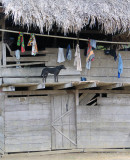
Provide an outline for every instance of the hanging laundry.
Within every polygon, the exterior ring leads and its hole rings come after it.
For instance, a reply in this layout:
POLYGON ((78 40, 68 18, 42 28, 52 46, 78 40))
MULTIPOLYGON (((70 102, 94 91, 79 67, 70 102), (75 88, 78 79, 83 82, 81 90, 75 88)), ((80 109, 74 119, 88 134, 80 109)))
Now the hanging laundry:
POLYGON ((123 63, 120 52, 119 54, 118 61, 118 78, 120 78, 120 74, 122 74, 123 70, 123 63))
POLYGON ((64 52, 63 48, 59 48, 58 53, 58 57, 57 62, 60 63, 64 62, 65 61, 64 52))
POLYGON ((38 52, 38 49, 35 36, 36 35, 32 34, 31 33, 29 41, 27 46, 32 46, 32 51, 31 55, 35 56, 38 52))
POLYGON ((91 47, 95 49, 96 47, 96 40, 91 39, 90 41, 90 45, 93 46, 91 47))
POLYGON ((94 57, 95 57, 93 50, 92 50, 87 54, 86 63, 86 68, 90 70, 91 66, 91 61, 94 61, 94 57))
POLYGON ((109 55, 113 56, 115 61, 116 61, 117 57, 116 50, 112 49, 110 50, 104 50, 105 55, 109 55))
POLYGON ((89 69, 91 68, 91 61, 94 61, 95 56, 93 50, 92 51, 92 46, 90 44, 90 40, 89 40, 87 53, 86 62, 86 68, 89 69))
POLYGON ((80 53, 80 49, 78 44, 77 43, 76 49, 74 62, 74 66, 77 66, 77 71, 82 71, 81 60, 80 53))
MULTIPOLYGON (((17 60, 20 60, 20 50, 16 50, 15 52, 15 56, 17 60)), ((17 61, 16 64, 20 64, 20 61, 17 61)), ((16 68, 21 68, 21 66, 16 66, 16 68)))
POLYGON ((21 32, 19 32, 19 34, 17 42, 17 46, 20 46, 21 44, 21 52, 25 52, 25 48, 24 41, 23 33, 21 32))
POLYGON ((16 59, 19 60, 20 60, 20 50, 16 50, 15 53, 16 59))
POLYGON ((69 61, 70 59, 71 61, 72 55, 70 44, 69 44, 67 48, 66 57, 69 61))

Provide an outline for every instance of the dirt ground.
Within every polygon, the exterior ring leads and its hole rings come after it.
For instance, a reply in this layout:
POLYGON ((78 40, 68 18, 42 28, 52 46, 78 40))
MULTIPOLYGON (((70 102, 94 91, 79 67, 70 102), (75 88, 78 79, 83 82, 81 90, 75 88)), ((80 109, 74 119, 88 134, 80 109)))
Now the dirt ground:
POLYGON ((1 160, 130 160, 130 152, 122 153, 80 153, 82 152, 74 153, 54 153, 53 155, 53 153, 46 155, 47 154, 43 154, 40 152, 38 153, 32 153, 22 154, 8 155, 4 156, 1 160))

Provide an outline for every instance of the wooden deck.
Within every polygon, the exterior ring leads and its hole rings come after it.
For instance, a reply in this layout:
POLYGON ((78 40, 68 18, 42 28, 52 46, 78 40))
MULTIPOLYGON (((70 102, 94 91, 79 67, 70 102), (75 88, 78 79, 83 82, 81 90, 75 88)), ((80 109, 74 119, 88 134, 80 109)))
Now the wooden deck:
POLYGON ((50 88, 52 93, 57 91, 60 90, 61 92, 66 90, 70 91, 73 90, 79 90, 80 93, 87 92, 93 92, 97 91, 98 93, 103 92, 105 91, 106 93, 113 92, 113 93, 122 92, 130 93, 130 83, 111 83, 96 81, 76 81, 72 82, 66 82, 44 83, 46 84, 40 83, 17 83, 5 84, 1 84, 1 91, 15 91, 15 88, 20 87, 22 92, 22 88, 24 87, 28 88, 25 90, 32 91, 39 91, 44 92, 48 91, 49 94, 49 89, 50 91, 50 88))

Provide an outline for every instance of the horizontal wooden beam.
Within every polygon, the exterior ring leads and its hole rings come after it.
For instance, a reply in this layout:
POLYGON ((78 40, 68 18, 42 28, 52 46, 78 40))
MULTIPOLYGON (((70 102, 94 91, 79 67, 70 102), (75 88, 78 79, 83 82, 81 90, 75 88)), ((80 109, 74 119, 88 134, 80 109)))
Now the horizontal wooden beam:
MULTIPOLYGON (((1 69, 0 73, 1 73, 3 78, 10 77, 11 79, 11 77, 15 78, 22 77, 41 77, 41 81, 42 81, 41 72, 44 67, 34 67, 32 68, 18 68, 20 69, 14 68, 7 68, 1 69)), ((70 71, 68 67, 66 70, 63 70, 59 73, 58 78, 60 83, 62 78, 62 82, 67 83, 71 81, 76 81, 80 80, 79 73, 80 72, 75 72, 74 74, 74 70, 70 71), (68 81, 64 81, 65 79, 65 77, 67 77, 66 80, 68 81)), ((54 83, 54 76, 53 74, 49 74, 46 81, 48 83, 51 76, 51 79, 53 79, 52 83, 53 81, 54 83)), ((44 63, 43 61, 42 63, 44 63)))
MULTIPOLYGON (((5 91, 6 94, 11 95, 40 95, 47 94, 51 95, 56 94, 62 94, 75 93, 75 90, 39 90, 37 91, 17 91, 13 92, 15 91, 11 92, 5 91)), ((77 92, 81 93, 92 94, 96 93, 95 94, 97 93, 102 94, 102 93, 117 94, 130 94, 130 90, 80 90, 77 92)))
POLYGON ((20 95, 51 95, 60 94, 58 95, 63 94, 74 93, 74 90, 67 90, 69 91, 63 90, 40 90, 36 91, 20 91, 10 92, 6 91, 5 93, 8 95, 13 95, 11 96, 20 95))
POLYGON ((79 90, 79 93, 86 93, 91 94, 96 93, 94 94, 98 93, 100 94, 104 93, 117 94, 130 94, 130 90, 79 90))
POLYGON ((96 87, 96 82, 89 82, 91 83, 86 82, 86 84, 77 85, 76 88, 76 89, 80 89, 91 88, 96 87))
POLYGON ((15 87, 13 86, 10 86, 6 87, 2 87, 1 91, 6 92, 4 91, 12 92, 10 91, 15 91, 15 87))
POLYGON ((40 61, 45 62, 49 60, 49 57, 47 56, 36 56, 34 57, 21 57, 20 60, 18 60, 14 57, 7 57, 7 62, 28 62, 31 61, 29 62, 35 61, 36 62, 40 61))
POLYGON ((0 68, 6 68, 10 67, 23 66, 28 66, 32 65, 45 64, 45 62, 34 62, 30 63, 26 63, 18 64, 14 64, 10 65, 0 66, 0 68))
MULTIPOLYGON (((44 51, 40 51, 36 54, 38 55, 41 55, 49 53, 47 50, 42 50, 44 51)), ((31 55, 31 52, 33 51, 24 51, 26 52, 21 52, 20 55, 27 55, 25 56, 30 55, 31 55)), ((14 56, 15 56, 15 52, 13 51, 11 51, 11 55, 14 56)))
POLYGON ((125 87, 127 86, 123 87, 124 90, 130 90, 130 86, 125 87))
POLYGON ((45 85, 46 84, 43 83, 33 86, 28 87, 28 90, 34 90, 45 89, 45 85))
POLYGON ((54 90, 63 89, 69 88, 74 86, 73 85, 72 83, 64 83, 66 84, 58 85, 53 87, 54 90))
POLYGON ((117 83, 113 84, 105 86, 100 87, 100 89, 112 89, 116 88, 123 87, 123 84, 121 83, 117 83))

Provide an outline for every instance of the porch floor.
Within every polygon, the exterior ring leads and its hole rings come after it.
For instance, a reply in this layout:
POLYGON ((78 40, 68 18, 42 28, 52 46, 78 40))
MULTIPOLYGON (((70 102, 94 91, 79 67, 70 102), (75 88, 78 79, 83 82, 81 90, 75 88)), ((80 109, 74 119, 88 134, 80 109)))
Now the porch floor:
POLYGON ((44 83, 16 83, 6 84, 2 84, 1 87, 2 91, 15 91, 15 89, 16 87, 21 88, 20 90, 22 91, 23 86, 24 87, 28 88, 26 90, 32 91, 37 90, 49 90, 47 89, 56 90, 64 90, 69 89, 74 90, 72 89, 81 90, 85 90, 89 89, 96 90, 114 90, 112 89, 119 90, 130 90, 130 83, 114 82, 110 82, 94 81, 69 81, 67 82, 62 82, 48 83, 42 84, 44 83))

